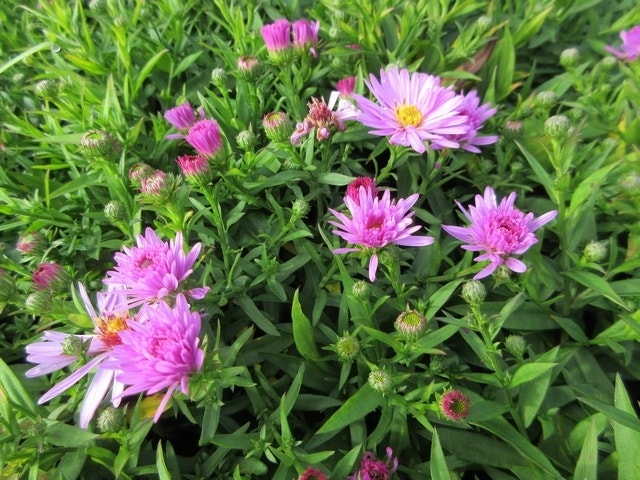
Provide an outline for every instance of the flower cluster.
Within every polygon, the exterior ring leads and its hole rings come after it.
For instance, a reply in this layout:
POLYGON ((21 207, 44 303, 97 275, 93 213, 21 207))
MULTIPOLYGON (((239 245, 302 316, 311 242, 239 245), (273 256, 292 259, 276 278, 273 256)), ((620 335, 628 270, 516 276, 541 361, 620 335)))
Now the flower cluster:
POLYGON ((286 19, 282 18, 270 24, 264 25, 261 29, 261 34, 267 48, 268 52, 276 58, 285 53, 292 48, 301 51, 308 50, 315 58, 317 55, 315 48, 318 43, 318 36, 320 25, 318 21, 311 21, 304 19, 295 20, 293 23, 286 19))
POLYGON ((150 395, 166 390, 154 417, 154 422, 159 419, 172 395, 177 390, 188 395, 188 381, 191 374, 201 370, 205 353, 198 347, 201 324, 200 313, 192 312, 186 296, 202 298, 209 288, 184 289, 184 282, 190 274, 200 250, 200 244, 196 244, 185 256, 181 233, 168 243, 161 241, 152 229, 147 229, 144 235, 138 235, 137 245, 115 255, 116 266, 105 278, 106 290, 97 293, 97 309, 95 309, 84 286, 78 284, 78 293, 86 312, 94 323, 94 333, 78 335, 55 331, 45 331, 41 341, 26 346, 27 361, 37 364, 26 372, 26 377, 36 377, 76 365, 72 373, 55 385, 38 400, 41 405, 66 391, 86 376, 92 375, 80 409, 79 424, 81 428, 87 428, 91 419, 109 392, 112 405, 117 407, 124 396, 143 393, 150 395))
POLYGON ((362 124, 372 128, 371 134, 390 137, 389 142, 394 145, 401 145, 413 148, 417 153, 424 153, 427 149, 460 148, 473 152, 480 152, 476 146, 494 143, 498 140, 497 136, 478 136, 478 132, 485 120, 496 112, 496 108, 491 108, 486 104, 479 107, 479 99, 474 91, 466 95, 456 93, 453 89, 442 86, 440 77, 418 72, 410 73, 405 69, 391 68, 387 70, 381 70, 379 81, 372 73, 365 83, 378 102, 377 104, 361 95, 353 94, 361 113, 355 118, 362 124))

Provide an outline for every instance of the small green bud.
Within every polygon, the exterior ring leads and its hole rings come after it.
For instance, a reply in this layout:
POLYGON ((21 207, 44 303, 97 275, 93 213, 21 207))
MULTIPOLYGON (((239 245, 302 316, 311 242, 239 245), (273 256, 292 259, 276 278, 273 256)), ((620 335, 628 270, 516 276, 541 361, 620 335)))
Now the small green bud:
POLYGON ((551 91, 541 91, 536 96, 536 104, 543 108, 548 109, 552 107, 557 101, 557 96, 555 92, 551 91))
POLYGON ((115 433, 122 429, 125 424, 125 413, 124 409, 115 408, 109 404, 98 416, 96 422, 96 426, 99 432, 104 433, 115 433))
POLYGON ((104 213, 107 219, 112 222, 122 221, 126 219, 126 210, 124 204, 120 201, 116 200, 112 200, 105 205, 104 209, 104 213))
POLYGON ((379 392, 384 394, 390 392, 393 386, 393 382, 391 377, 389 373, 382 369, 374 369, 369 373, 368 380, 369 385, 375 390, 379 392))
POLYGON ((353 283, 351 291, 352 295, 356 298, 360 300, 367 300, 369 297, 371 288, 369 283, 362 280, 358 280, 353 283))
POLYGON ((527 345, 525 340, 523 336, 517 335, 510 335, 505 339, 504 343, 506 350, 517 358, 522 359, 526 350, 527 345))
POLYGON ((335 349, 339 359, 343 362, 351 362, 359 355, 360 351, 360 346, 359 342, 357 338, 346 333, 338 339, 335 345, 335 349))
POLYGON ((429 369, 432 375, 437 375, 444 371, 445 367, 445 360, 444 356, 440 355, 432 355, 429 365, 429 369))
POLYGON ((244 130, 240 132, 236 137, 236 141, 239 147, 244 150, 247 151, 253 150, 256 144, 256 137, 255 133, 251 130, 244 130))
POLYGON ((45 79, 40 81, 35 85, 34 89, 34 93, 38 96, 45 99, 55 99, 57 96, 59 90, 59 86, 57 82, 49 79, 45 79))
POLYGON ((108 0, 91 0, 88 5, 90 11, 97 16, 105 16, 109 15, 109 4, 108 0))
POLYGON ((510 120, 505 123, 503 131, 503 135, 505 139, 510 140, 514 140, 518 139, 522 137, 523 129, 523 123, 519 121, 510 120))
POLYGON ((109 160, 110 159, 114 159, 121 147, 116 137, 107 131, 99 130, 90 130, 83 135, 80 142, 83 153, 90 159, 101 158, 109 160))
POLYGON ((602 260, 606 257, 607 253, 607 241, 590 241, 585 247, 583 251, 583 257, 585 261, 590 262, 598 262, 602 260))
POLYGON ((221 87, 225 85, 226 78, 227 74, 225 70, 222 68, 216 68, 211 71, 211 82, 215 85, 219 87, 221 87))
POLYGON ((53 301, 50 291, 40 290, 29 294, 25 300, 25 309, 30 313, 38 315, 41 315, 50 311, 53 301))
POLYGON ((426 329, 427 323, 425 317, 416 310, 408 310, 401 313, 397 318, 394 324, 396 331, 404 338, 408 340, 416 340, 422 336, 426 329))
POLYGON ((483 283, 476 280, 472 280, 465 283, 462 288, 461 295, 465 302, 471 305, 479 305, 483 302, 486 297, 486 289, 483 283))
POLYGON ((486 15, 482 15, 476 19, 475 26, 476 29, 479 34, 483 34, 484 33, 491 28, 491 27, 493 23, 493 19, 490 17, 486 15))
POLYGON ((310 210, 310 206, 308 202, 302 198, 298 198, 293 202, 292 207, 292 215, 296 218, 301 218, 305 216, 310 210))
POLYGON ((569 133, 569 129, 571 128, 571 123, 569 119, 564 115, 555 115, 550 117, 545 121, 544 126, 544 130, 546 135, 551 138, 559 140, 563 139, 567 137, 569 133))
POLYGON ((611 56, 606 56, 599 61, 594 68, 594 73, 598 74, 603 72, 604 74, 609 73, 615 68, 618 63, 618 61, 615 57, 611 56))
POLYGON ((496 282, 496 283, 501 284, 499 283, 504 283, 510 280, 511 276, 511 271, 509 268, 502 264, 494 271, 493 276, 496 282))
POLYGON ((266 136, 271 140, 275 142, 281 142, 289 140, 293 130, 291 123, 284 112, 272 112, 265 115, 263 121, 263 126, 266 136))
POLYGON ((524 167, 523 163, 518 161, 514 161, 510 163, 510 167, 511 171, 515 174, 519 173, 524 167))
POLYGON ((89 341, 83 341, 82 338, 76 335, 69 335, 62 343, 62 352, 66 355, 72 356, 76 357, 81 358, 85 356, 88 350, 89 346, 89 341))
POLYGON ((580 54, 578 48, 567 48, 561 52, 559 60, 561 66, 567 69, 570 69, 576 66, 580 58, 580 54))
POLYGON ((635 195, 640 193, 640 175, 635 172, 629 172, 620 179, 619 184, 623 192, 628 194, 635 195))

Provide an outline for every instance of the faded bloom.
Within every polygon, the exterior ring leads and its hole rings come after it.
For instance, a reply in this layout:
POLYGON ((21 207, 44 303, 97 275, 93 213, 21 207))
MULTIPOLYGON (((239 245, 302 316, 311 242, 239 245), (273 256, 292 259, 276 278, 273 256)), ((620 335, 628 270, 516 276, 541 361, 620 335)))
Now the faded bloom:
POLYGON ((380 81, 372 74, 366 84, 379 103, 377 104, 360 95, 353 95, 362 113, 357 118, 363 125, 373 128, 369 133, 376 135, 389 136, 389 142, 393 145, 401 145, 413 148, 418 153, 426 152, 427 145, 436 145, 442 148, 459 148, 460 144, 451 136, 464 136, 469 134, 468 117, 462 111, 466 98, 458 95, 451 88, 445 88, 440 85, 440 78, 423 73, 415 72, 410 74, 406 69, 391 68, 387 71, 380 70, 380 81))
POLYGON ((16 248, 21 254, 26 255, 34 256, 43 252, 43 246, 44 241, 41 234, 37 231, 33 231, 20 235, 16 244, 16 248))
POLYGON ((373 197, 377 197, 379 191, 376 185, 374 178, 368 177, 358 177, 348 185, 345 196, 349 198, 356 203, 359 204, 359 192, 361 187, 366 189, 368 195, 373 197))
POLYGON ((323 99, 319 99, 312 97, 311 102, 308 103, 309 112, 303 121, 297 124, 294 132, 291 136, 290 140, 292 144, 297 145, 300 143, 302 137, 314 130, 317 141, 322 141, 328 139, 332 130, 344 130, 345 127, 343 122, 336 112, 332 111, 323 99))
POLYGON ((270 54, 280 54, 288 49, 292 46, 291 41, 291 23, 285 19, 279 19, 272 23, 264 25, 261 29, 261 35, 270 54))
MULTIPOLYGON (((116 267, 107 273, 104 283, 118 289, 114 292, 128 299, 127 303, 133 306, 148 302, 153 302, 163 299, 169 299, 174 295, 185 290, 181 284, 193 273, 193 266, 199 254, 201 247, 200 243, 195 244, 188 254, 184 252, 182 235, 179 231, 175 238, 167 243, 160 240, 151 228, 147 228, 144 235, 137 235, 137 246, 131 247, 124 247, 124 253, 119 252, 115 254, 116 267)), ((193 299, 202 299, 209 289, 205 287, 192 289, 185 292, 193 299)))
POLYGON ((212 119, 203 119, 192 125, 185 137, 186 141, 201 155, 209 157, 216 155, 222 149, 222 139, 218 122, 212 119))
POLYGON ((320 470, 316 468, 311 467, 307 467, 303 473, 298 477, 298 480, 328 480, 328 477, 320 470))
POLYGON ((177 157, 176 163, 177 162, 181 172, 185 177, 191 180, 195 180, 206 179, 210 172, 210 166, 207 158, 201 155, 185 155, 177 157))
POLYGON ((416 340, 420 338, 426 329, 427 323, 425 317, 416 310, 406 310, 398 316, 394 324, 396 330, 402 337, 408 340, 416 340))
POLYGON ((434 238, 429 236, 414 236, 413 234, 422 228, 420 225, 411 226, 414 212, 409 212, 420 196, 416 193, 405 199, 398 199, 397 203, 391 200, 390 191, 386 189, 381 198, 364 187, 360 187, 358 201, 349 196, 344 196, 344 202, 350 212, 351 217, 332 209, 328 209, 338 220, 328 222, 338 228, 332 232, 356 247, 338 248, 333 251, 338 254, 353 252, 363 252, 369 255, 369 281, 375 281, 379 261, 377 252, 381 249, 390 244, 416 247, 429 245, 434 242, 434 238))
POLYGON ((470 398, 459 390, 452 390, 443 394, 440 400, 440 408, 444 416, 451 420, 458 421, 464 420, 469 415, 470 409, 470 398))
POLYGON ((191 311, 184 295, 177 294, 173 309, 163 301, 152 305, 144 304, 139 313, 140 321, 127 323, 129 328, 120 332, 120 343, 113 348, 105 367, 117 372, 116 379, 127 386, 117 398, 142 393, 152 395, 167 389, 154 416, 154 422, 158 421, 174 391, 179 391, 188 395, 188 382, 190 375, 200 370, 204 360, 204 352, 198 347, 201 324, 201 318, 199 313, 191 311))
POLYGON ((458 202, 456 203, 466 217, 471 221, 471 225, 467 227, 462 227, 443 225, 442 228, 449 234, 465 243, 461 248, 471 251, 485 251, 474 259, 478 262, 488 260, 490 263, 474 276, 474 280, 478 280, 487 276, 494 272, 500 265, 504 265, 515 272, 521 273, 527 270, 526 264, 513 257, 527 251, 537 240, 533 232, 552 220, 557 215, 557 211, 550 211, 535 219, 532 213, 526 214, 514 207, 516 193, 512 192, 507 198, 503 198, 498 205, 495 193, 491 187, 486 187, 483 198, 477 194, 475 198, 476 204, 469 206, 469 212, 458 202))
POLYGON ((347 480, 390 480, 393 473, 396 472, 399 463, 398 458, 393 456, 393 451, 391 447, 386 447, 386 461, 383 461, 376 458, 372 452, 367 451, 361 460, 360 468, 354 475, 347 477, 347 480))
POLYGON ((55 262, 43 262, 32 272, 32 279, 33 285, 36 290, 42 290, 59 292, 67 287, 70 281, 69 275, 61 265, 55 262))
POLYGON ((121 302, 121 298, 113 290, 97 293, 98 309, 96 313, 84 287, 79 283, 78 291, 87 312, 94 322, 95 334, 75 335, 53 331, 44 331, 43 340, 26 346, 27 356, 26 360, 37 365, 24 373, 28 377, 42 376, 80 362, 82 365, 48 391, 38 401, 39 405, 45 403, 64 392, 92 371, 96 370, 87 388, 80 410, 79 427, 86 428, 97 409, 111 388, 115 407, 120 403, 116 397, 123 390, 123 385, 115 380, 113 371, 100 368, 114 346, 120 343, 120 335, 128 326, 129 312, 121 302))
POLYGON ((617 50, 611 46, 606 46, 605 49, 606 50, 622 60, 631 61, 635 61, 640 55, 640 24, 627 31, 621 31, 619 35, 622 41, 621 50, 617 50))

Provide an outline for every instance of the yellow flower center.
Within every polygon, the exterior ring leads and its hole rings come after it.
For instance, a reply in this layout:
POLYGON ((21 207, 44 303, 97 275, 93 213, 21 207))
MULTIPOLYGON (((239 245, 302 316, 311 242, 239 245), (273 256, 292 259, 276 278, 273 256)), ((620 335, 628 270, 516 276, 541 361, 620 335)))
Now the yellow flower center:
POLYGON ((116 313, 108 316, 102 316, 97 319, 97 326, 100 333, 100 337, 103 343, 109 348, 110 348, 121 343, 119 335, 119 332, 128 328, 127 322, 128 314, 116 313))
POLYGON ((422 113, 416 106, 412 105, 400 105, 395 111, 398 122, 404 127, 411 125, 412 126, 417 126, 421 123, 422 119, 422 113))

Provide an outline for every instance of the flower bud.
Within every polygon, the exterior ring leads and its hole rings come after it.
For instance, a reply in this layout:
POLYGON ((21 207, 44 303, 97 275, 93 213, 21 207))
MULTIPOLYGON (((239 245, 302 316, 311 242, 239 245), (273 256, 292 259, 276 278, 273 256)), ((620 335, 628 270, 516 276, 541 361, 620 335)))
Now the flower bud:
POLYGON ((640 194, 640 175, 635 172, 629 172, 620 179, 619 184, 623 192, 631 195, 640 194))
POLYGON ((292 210, 292 216, 296 218, 303 218, 310 210, 310 206, 308 202, 301 198, 297 198, 293 203, 291 208, 292 210))
POLYGON ((120 201, 116 200, 112 200, 106 204, 103 211, 107 219, 112 223, 125 220, 127 216, 126 211, 124 204, 120 201))
POLYGON ((482 15, 476 19, 475 26, 477 30, 477 32, 481 34, 485 32, 492 26, 493 22, 492 18, 486 15, 482 15))
POLYGON ((90 340, 85 341, 80 337, 76 335, 70 335, 63 341, 61 345, 63 354, 76 357, 81 358, 85 356, 89 348, 90 340))
POLYGON ((235 139, 237 143, 240 148, 246 151, 252 151, 256 144, 256 137, 255 133, 251 130, 244 130, 239 132, 235 139))
POLYGON ((120 430, 125 424, 125 414, 124 409, 115 408, 109 404, 97 417, 96 426, 99 432, 104 433, 114 433, 120 430))
POLYGON ((108 0, 91 0, 88 5, 90 11, 97 16, 105 16, 109 15, 109 4, 108 0))
POLYGON ((352 295, 356 298, 360 300, 367 300, 370 294, 370 288, 371 288, 369 283, 361 280, 358 280, 353 283, 351 291, 352 295))
POLYGON ((263 121, 263 126, 266 136, 271 140, 275 142, 281 142, 289 140, 292 130, 291 122, 288 119, 285 113, 281 112, 272 112, 265 115, 263 121))
POLYGON ((559 59, 560 65, 567 69, 570 69, 576 66, 579 60, 580 56, 579 50, 576 48, 567 48, 561 52, 559 59))
POLYGON ((8 272, 1 268, 0 269, 0 302, 6 302, 12 298, 15 290, 15 281, 12 275, 8 272))
POLYGON ((170 193, 172 183, 170 178, 166 173, 161 170, 156 170, 151 174, 143 179, 140 186, 140 192, 151 197, 160 198, 166 197, 170 193))
POLYGON ((611 56, 606 56, 599 61, 594 68, 594 73, 598 74, 602 73, 606 74, 611 72, 617 65, 618 61, 615 57, 611 56))
POLYGON ((47 79, 39 81, 34 88, 34 93, 38 96, 42 98, 50 100, 56 98, 59 90, 59 86, 57 82, 47 79))
POLYGON ((458 390, 452 390, 443 394, 439 403, 442 414, 447 418, 454 421, 460 421, 465 419, 469 415, 470 409, 470 398, 458 390))
POLYGON ((508 140, 516 140, 522 137, 523 129, 523 125, 521 121, 510 120, 505 123, 503 131, 503 137, 508 140))
POLYGON ((536 96, 536 104, 541 107, 547 109, 551 108, 555 104, 557 100, 557 96, 555 92, 551 91, 541 91, 536 96))
POLYGON ((463 285, 461 293, 462 298, 470 305, 479 305, 483 302, 486 297, 486 289, 483 283, 479 281, 475 280, 470 280, 463 285))
POLYGON ((343 362, 351 362, 359 355, 360 351, 360 346, 359 342, 357 338, 346 333, 342 337, 338 338, 338 339, 335 345, 335 349, 339 359, 343 362))
POLYGON ((544 131, 547 136, 553 139, 559 140, 567 137, 571 126, 570 120, 564 115, 555 115, 550 117, 545 121, 544 126, 544 131))
POLYGON ((510 335, 505 339, 504 343, 506 350, 518 359, 522 359, 526 350, 527 345, 525 340, 523 336, 517 335, 510 335))
POLYGON ((19 237, 16 246, 16 248, 21 254, 31 256, 38 256, 44 252, 44 240, 41 235, 38 231, 34 231, 23 234, 19 237))
POLYGON ((216 68, 211 71, 211 82, 215 85, 219 87, 221 87, 225 86, 226 77, 227 75, 226 71, 222 68, 216 68))
POLYGON ((369 385, 375 390, 383 394, 390 392, 393 386, 393 382, 391 377, 389 373, 382 369, 374 369, 369 373, 368 380, 369 385))
POLYGON ((80 141, 82 151, 90 159, 100 158, 109 160, 110 159, 114 159, 121 147, 116 137, 107 131, 97 130, 90 130, 83 135, 80 141))
POLYGON ((260 72, 260 66, 258 58, 254 56, 247 55, 240 57, 237 61, 237 65, 238 69, 244 77, 248 80, 252 80, 256 78, 260 72))
POLYGON ((53 302, 52 297, 50 292, 42 290, 43 291, 36 291, 28 295, 25 301, 25 309, 30 313, 41 315, 50 311, 53 302))
POLYGON ((131 167, 128 173, 128 177, 134 186, 139 188, 141 185, 144 179, 150 176, 154 173, 154 169, 149 165, 142 162, 138 162, 131 167))
POLYGON ((416 340, 421 337, 426 329, 427 323, 425 317, 416 310, 408 310, 401 313, 397 318, 394 324, 395 328, 400 335, 407 340, 416 340))
POLYGON ((308 467, 298 478, 298 480, 328 480, 328 477, 320 470, 312 467, 308 467))
POLYGON ((444 371, 445 367, 445 360, 444 356, 440 355, 432 355, 430 361, 429 365, 429 369, 432 375, 437 375, 444 371))
POLYGON ((201 155, 185 155, 178 157, 176 161, 182 174, 190 181, 197 183, 205 183, 209 180, 211 172, 211 167, 207 158, 201 155))
POLYGON ((511 271, 506 265, 502 264, 493 272, 493 277, 497 284, 505 283, 510 280, 511 276, 511 271))
POLYGON ((583 251, 583 257, 586 262, 598 262, 604 259, 607 254, 607 241, 590 241, 585 247, 583 251))
POLYGON ((32 281, 35 289, 53 292, 59 292, 68 288, 70 281, 70 276, 62 266, 55 262, 46 262, 41 264, 32 272, 32 281))

